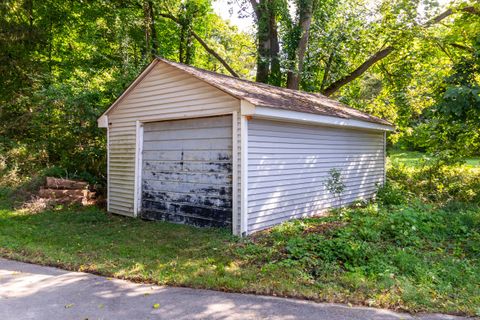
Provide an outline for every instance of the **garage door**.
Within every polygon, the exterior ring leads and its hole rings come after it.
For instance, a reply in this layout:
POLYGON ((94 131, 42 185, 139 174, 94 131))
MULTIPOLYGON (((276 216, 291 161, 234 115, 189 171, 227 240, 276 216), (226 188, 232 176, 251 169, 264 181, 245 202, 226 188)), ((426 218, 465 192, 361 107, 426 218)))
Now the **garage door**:
POLYGON ((227 116, 213 117, 150 123, 144 125, 144 135, 142 161, 142 209, 140 214, 143 218, 155 220, 162 220, 199 226, 230 227, 232 218, 232 116, 227 116))

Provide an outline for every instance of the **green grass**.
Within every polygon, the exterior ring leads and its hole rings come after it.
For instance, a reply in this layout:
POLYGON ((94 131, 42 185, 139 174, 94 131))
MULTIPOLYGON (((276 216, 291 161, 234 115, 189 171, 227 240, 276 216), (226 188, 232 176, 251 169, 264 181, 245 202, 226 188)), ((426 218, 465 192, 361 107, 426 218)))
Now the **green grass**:
POLYGON ((83 208, 60 208, 35 214, 12 209, 6 190, 0 197, 0 255, 8 258, 145 282, 200 288, 304 298, 320 301, 342 302, 412 311, 433 311, 473 315, 480 313, 480 209, 473 205, 451 204, 441 208, 419 203, 396 206, 379 206, 375 204, 339 211, 329 217, 300 220, 286 223, 271 230, 245 239, 234 238, 224 229, 202 229, 160 222, 151 222, 111 215, 95 207, 83 208))
MULTIPOLYGON (((413 166, 413 167, 421 165, 421 159, 429 159, 424 153, 416 151, 407 151, 395 149, 387 151, 391 160, 395 160, 408 166, 413 166)), ((470 168, 480 168, 480 157, 473 157, 465 160, 465 167, 470 168)))
MULTIPOLYGON (((388 165, 389 183, 379 191, 378 202, 333 212, 329 217, 304 219, 285 223, 270 230, 242 239, 231 236, 226 229, 201 229, 162 222, 150 222, 107 214, 99 208, 62 207, 38 213, 12 209, 12 189, 0 189, 0 256, 24 261, 151 283, 311 299, 318 301, 340 302, 411 311, 430 311, 480 316, 480 159, 471 159, 463 166, 447 166, 439 168, 419 164, 423 154, 412 152, 392 151, 388 165)), ((39 186, 40 180, 25 184, 15 193, 17 201, 39 186)))

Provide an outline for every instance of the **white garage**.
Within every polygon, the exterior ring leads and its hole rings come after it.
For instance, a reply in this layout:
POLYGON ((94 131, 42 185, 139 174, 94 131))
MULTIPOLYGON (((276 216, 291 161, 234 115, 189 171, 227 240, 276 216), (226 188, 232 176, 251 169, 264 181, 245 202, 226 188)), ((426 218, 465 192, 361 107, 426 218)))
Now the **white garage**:
POLYGON ((99 126, 107 128, 108 154, 108 211, 117 214, 193 225, 230 228, 234 234, 243 235, 267 228, 286 220, 318 214, 330 208, 373 197, 379 184, 383 183, 385 175, 385 132, 394 129, 389 122, 358 111, 321 95, 285 89, 235 78, 156 58, 98 120, 99 126), (333 168, 340 175, 343 187, 341 195, 332 195, 327 186, 333 168))

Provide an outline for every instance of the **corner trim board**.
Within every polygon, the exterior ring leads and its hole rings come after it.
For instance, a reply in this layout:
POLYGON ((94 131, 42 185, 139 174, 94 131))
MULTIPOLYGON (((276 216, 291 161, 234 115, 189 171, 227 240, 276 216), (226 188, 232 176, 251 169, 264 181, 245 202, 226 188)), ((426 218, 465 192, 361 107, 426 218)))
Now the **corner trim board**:
POLYGON ((243 236, 248 235, 248 121, 246 116, 241 116, 241 180, 241 235, 243 236))
POLYGON ((108 124, 108 116, 105 116, 105 118, 107 118, 107 162, 107 211, 110 211, 110 127, 108 124))
POLYGON ((239 220, 238 203, 238 122, 238 112, 232 112, 232 233, 235 235, 240 235, 240 231, 238 228, 237 221, 239 220))
POLYGON ((386 130, 383 134, 383 170, 383 184, 381 185, 385 185, 386 183, 387 164, 386 155, 387 157, 386 150, 386 130))
POLYGON ((142 164, 143 142, 143 123, 137 120, 136 123, 136 137, 135 160, 135 175, 134 198, 134 206, 133 211, 134 217, 137 217, 141 209, 141 190, 142 168, 142 164))

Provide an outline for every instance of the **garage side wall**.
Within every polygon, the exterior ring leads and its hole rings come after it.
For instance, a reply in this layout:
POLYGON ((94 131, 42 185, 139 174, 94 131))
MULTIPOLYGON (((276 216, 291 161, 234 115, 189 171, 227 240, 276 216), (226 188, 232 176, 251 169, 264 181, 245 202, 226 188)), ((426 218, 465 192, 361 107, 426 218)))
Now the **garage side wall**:
POLYGON ((135 165, 136 143, 136 121, 149 122, 174 119, 205 117, 223 114, 228 114, 239 110, 240 106, 239 100, 184 72, 160 61, 131 92, 108 114, 109 126, 109 174, 108 178, 109 196, 109 210, 114 213, 130 216, 134 216, 135 165))
POLYGON ((330 208, 348 204, 356 200, 371 198, 375 193, 378 184, 384 181, 384 132, 367 131, 339 128, 322 127, 255 119, 248 122, 248 234, 277 224, 288 219, 309 216, 330 208), (340 172, 345 188, 340 197, 336 197, 327 190, 327 182, 331 176, 330 171, 333 167, 340 172))

